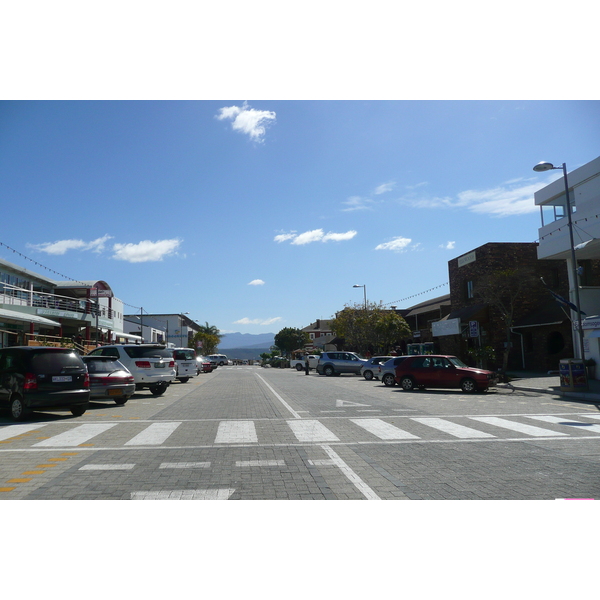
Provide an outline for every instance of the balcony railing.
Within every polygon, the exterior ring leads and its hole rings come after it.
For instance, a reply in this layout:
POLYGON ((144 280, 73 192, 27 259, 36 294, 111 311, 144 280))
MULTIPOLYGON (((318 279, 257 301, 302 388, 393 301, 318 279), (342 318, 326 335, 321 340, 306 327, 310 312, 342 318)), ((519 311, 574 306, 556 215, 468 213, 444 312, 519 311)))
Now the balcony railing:
POLYGON ((115 311, 106 306, 96 304, 96 302, 86 299, 80 299, 42 292, 29 290, 4 283, 0 283, 0 304, 19 306, 25 306, 39 308, 46 308, 80 313, 84 316, 89 315, 97 316, 112 319, 115 315, 115 311))

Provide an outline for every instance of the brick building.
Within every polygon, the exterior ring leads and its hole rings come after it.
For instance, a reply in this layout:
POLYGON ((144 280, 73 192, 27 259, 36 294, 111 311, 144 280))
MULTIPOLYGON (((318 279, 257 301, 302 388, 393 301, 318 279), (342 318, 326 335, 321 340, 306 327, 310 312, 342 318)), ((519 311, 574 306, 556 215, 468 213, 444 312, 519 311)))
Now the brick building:
POLYGON ((564 297, 568 295, 568 275, 565 262, 558 260, 539 261, 537 255, 538 243, 488 243, 448 262, 451 312, 439 322, 431 325, 438 352, 456 355, 472 365, 477 361, 470 352, 478 348, 491 347, 496 358, 486 359, 484 365, 492 369, 502 368, 504 350, 509 337, 510 343, 507 368, 540 371, 557 370, 560 359, 573 356, 571 323, 567 314, 551 295, 539 278, 543 278, 549 289, 564 297), (499 307, 503 301, 505 309, 499 307), (505 314, 512 313, 507 320, 505 314))

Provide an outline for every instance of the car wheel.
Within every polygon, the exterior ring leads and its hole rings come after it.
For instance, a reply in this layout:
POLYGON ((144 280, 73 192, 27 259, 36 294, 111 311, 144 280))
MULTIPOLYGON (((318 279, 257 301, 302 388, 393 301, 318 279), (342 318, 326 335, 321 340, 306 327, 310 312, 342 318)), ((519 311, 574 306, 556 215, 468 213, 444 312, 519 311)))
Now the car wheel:
POLYGON ((461 381, 461 390, 466 393, 472 393, 476 391, 477 390, 477 386, 475 381, 471 378, 467 378, 461 381))
POLYGON ((27 416, 29 411, 25 408, 23 400, 20 396, 15 396, 11 398, 10 405, 10 411, 12 419, 16 421, 20 421, 24 420, 27 416))
POLYGON ((372 371, 368 370, 365 370, 363 374, 364 378, 369 381, 373 379, 373 375, 372 371))
POLYGON ((297 371, 301 371, 304 370, 304 367, 299 363, 296 364, 296 369, 297 371))
POLYGON ((335 375, 335 372, 332 366, 326 366, 325 368, 324 366, 323 372, 325 375, 329 377, 335 375))
POLYGON ((409 376, 405 376, 401 378, 400 383, 401 387, 406 391, 413 391, 415 388, 415 382, 413 378, 409 376))
POLYGON ((186 383, 189 379, 189 377, 182 377, 180 378, 176 378, 182 383, 186 383))
POLYGON ((82 416, 86 411, 88 407, 87 403, 86 405, 84 405, 76 406, 70 409, 72 415, 78 417, 78 416, 82 416))
POLYGON ((165 392, 167 388, 167 384, 163 382, 153 384, 149 386, 149 388, 153 396, 159 396, 165 393, 165 392))
POLYGON ((394 375, 390 373, 386 373, 382 378, 382 382, 383 382, 385 386, 391 387, 395 386, 395 379, 394 375))

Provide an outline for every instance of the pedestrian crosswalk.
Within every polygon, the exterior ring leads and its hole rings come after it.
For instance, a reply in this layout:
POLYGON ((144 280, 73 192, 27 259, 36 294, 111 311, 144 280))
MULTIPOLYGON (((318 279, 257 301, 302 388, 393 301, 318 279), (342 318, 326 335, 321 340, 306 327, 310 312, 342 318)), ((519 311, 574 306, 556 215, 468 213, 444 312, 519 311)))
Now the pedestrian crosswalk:
MULTIPOLYGON (((369 417, 356 418, 334 417, 311 419, 208 420, 98 423, 65 423, 13 424, 0 426, 0 452, 18 447, 36 450, 63 448, 118 448, 189 447, 251 445, 321 444, 342 443, 386 443, 417 442, 509 440, 550 438, 561 439, 600 438, 600 416, 584 414, 532 415, 519 414, 502 416, 399 417, 393 416, 379 418, 369 417)), ((203 463, 194 463, 195 468, 202 468, 203 463)))

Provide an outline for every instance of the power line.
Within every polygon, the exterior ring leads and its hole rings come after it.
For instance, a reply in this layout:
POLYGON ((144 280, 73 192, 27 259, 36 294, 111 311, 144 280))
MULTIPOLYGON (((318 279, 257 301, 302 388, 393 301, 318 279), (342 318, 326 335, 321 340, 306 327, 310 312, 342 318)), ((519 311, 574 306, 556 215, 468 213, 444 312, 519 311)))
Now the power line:
MULTIPOLYGON (((18 255, 22 258, 31 262, 37 266, 50 272, 64 279, 86 286, 87 283, 67 276, 56 271, 32 259, 11 247, 4 243, 0 241, 0 245, 10 250, 14 253, 18 255)), ((141 309, 141 307, 134 306, 120 300, 124 305, 137 309, 141 309)))

